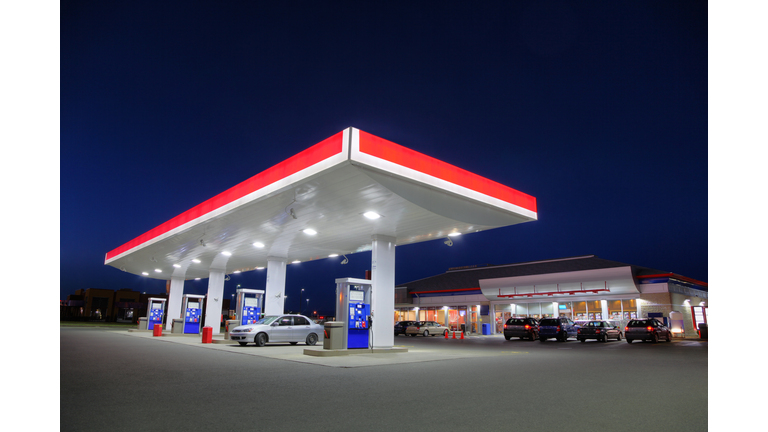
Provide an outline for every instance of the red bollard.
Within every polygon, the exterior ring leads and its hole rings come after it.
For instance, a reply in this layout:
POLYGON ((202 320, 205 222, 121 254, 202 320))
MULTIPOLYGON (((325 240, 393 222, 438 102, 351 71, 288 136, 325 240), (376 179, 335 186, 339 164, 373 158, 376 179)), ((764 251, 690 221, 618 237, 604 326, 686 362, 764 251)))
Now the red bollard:
POLYGON ((162 325, 160 324, 155 324, 153 327, 153 337, 162 336, 162 325))
POLYGON ((208 326, 204 327, 203 326, 202 339, 202 343, 212 343, 212 327, 208 326))

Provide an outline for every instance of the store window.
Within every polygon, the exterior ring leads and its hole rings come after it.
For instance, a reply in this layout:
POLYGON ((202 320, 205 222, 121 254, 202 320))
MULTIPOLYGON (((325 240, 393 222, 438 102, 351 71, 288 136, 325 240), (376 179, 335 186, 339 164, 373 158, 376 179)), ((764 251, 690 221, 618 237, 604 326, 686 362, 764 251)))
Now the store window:
POLYGON ((587 314, 587 302, 581 301, 579 302, 573 302, 574 320, 586 320, 590 319, 587 314))
POLYGON ((629 300, 622 300, 622 304, 623 314, 625 320, 633 319, 637 319, 637 299, 631 299, 629 300))

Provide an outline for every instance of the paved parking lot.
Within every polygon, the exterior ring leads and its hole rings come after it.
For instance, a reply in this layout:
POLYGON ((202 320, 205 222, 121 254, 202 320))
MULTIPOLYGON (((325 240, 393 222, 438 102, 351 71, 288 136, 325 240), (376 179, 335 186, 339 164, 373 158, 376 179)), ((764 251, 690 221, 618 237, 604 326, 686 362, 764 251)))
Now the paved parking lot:
POLYGON ((577 342, 504 340, 502 336, 476 336, 462 340, 397 336, 396 345, 408 347, 408 353, 359 355, 346 357, 315 357, 302 354, 306 346, 270 345, 263 347, 199 343, 199 338, 152 337, 150 333, 61 328, 61 430, 217 430, 223 427, 251 430, 446 430, 556 429, 563 430, 656 430, 707 431, 707 342, 680 339, 671 343, 577 342))

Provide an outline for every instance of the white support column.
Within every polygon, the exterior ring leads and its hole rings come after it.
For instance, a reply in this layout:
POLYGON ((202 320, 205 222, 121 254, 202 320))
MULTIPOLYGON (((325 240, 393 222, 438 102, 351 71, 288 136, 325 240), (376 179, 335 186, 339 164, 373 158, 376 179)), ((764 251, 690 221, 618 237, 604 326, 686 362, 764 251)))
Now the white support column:
POLYGON ((171 280, 169 297, 168 302, 168 307, 166 313, 166 322, 165 331, 171 331, 173 319, 181 318, 182 314, 181 310, 184 284, 184 277, 178 277, 174 276, 171 280))
POLYGON ((221 314, 223 302, 223 296, 225 277, 225 270, 211 268, 209 271, 209 280, 206 304, 205 326, 212 327, 212 334, 220 334, 221 314))
POLYGON ((604 320, 610 319, 609 315, 609 311, 608 304, 606 300, 601 300, 602 318, 604 320))
POLYGON ((372 343, 372 348, 392 348, 394 344, 394 335, 392 329, 394 325, 395 247, 396 238, 383 235, 373 235, 372 240, 372 281, 372 294, 371 307, 373 316, 372 343))
POLYGON ((286 274, 286 259, 277 257, 268 257, 266 286, 264 304, 264 313, 268 315, 276 315, 283 314, 284 310, 286 274))

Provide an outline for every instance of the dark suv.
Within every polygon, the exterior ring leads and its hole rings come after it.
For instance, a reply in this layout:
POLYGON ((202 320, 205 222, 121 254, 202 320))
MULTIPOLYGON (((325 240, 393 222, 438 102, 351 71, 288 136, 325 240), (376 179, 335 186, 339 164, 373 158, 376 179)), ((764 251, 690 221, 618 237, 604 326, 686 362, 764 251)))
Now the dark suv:
POLYGON ((539 323, 539 340, 543 342, 550 338, 554 338, 560 342, 565 342, 570 337, 577 337, 578 326, 575 325, 573 321, 566 317, 561 317, 559 318, 543 318, 539 323))
POLYGON ((405 334, 406 332, 407 327, 408 327, 417 323, 419 321, 401 321, 394 324, 394 336, 396 336, 400 334, 405 334))
POLYGON ((538 338, 539 330, 538 322, 533 318, 509 318, 504 325, 504 336, 507 341, 514 337, 518 337, 521 339, 529 339, 532 341, 538 338))
POLYGON ((630 320, 625 328, 625 337, 628 343, 632 343, 635 340, 649 340, 656 344, 662 337, 669 343, 671 340, 671 330, 661 322, 654 318, 649 318, 645 319, 636 319, 630 320))

